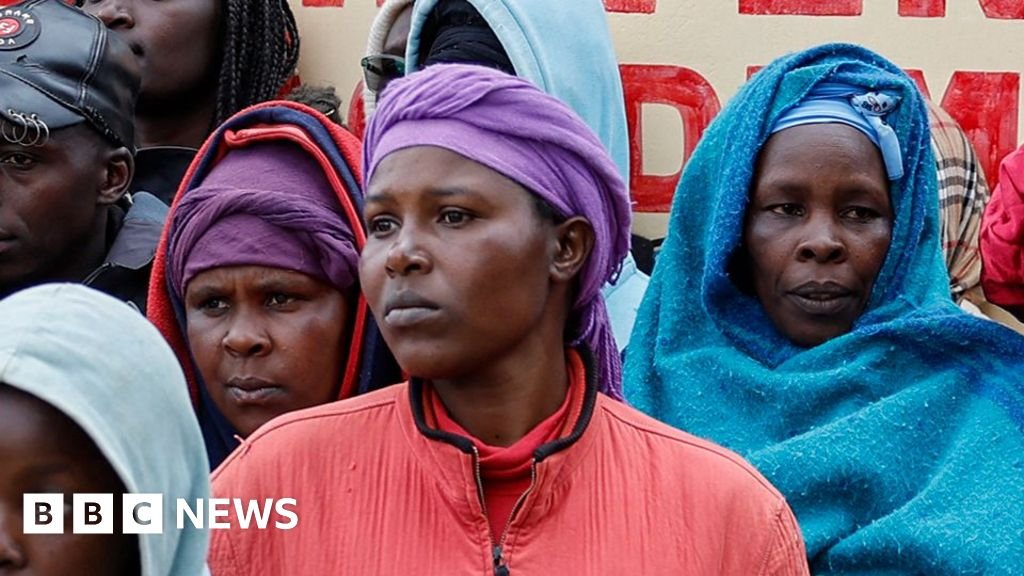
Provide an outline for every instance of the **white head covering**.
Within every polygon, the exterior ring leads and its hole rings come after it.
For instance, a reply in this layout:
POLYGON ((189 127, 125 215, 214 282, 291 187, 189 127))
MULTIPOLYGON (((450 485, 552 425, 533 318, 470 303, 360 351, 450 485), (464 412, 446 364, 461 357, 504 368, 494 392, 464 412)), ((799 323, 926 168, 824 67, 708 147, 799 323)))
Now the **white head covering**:
POLYGON ((176 530, 175 499, 186 498, 194 507, 196 499, 209 497, 208 465, 201 434, 188 397, 186 382, 174 354, 156 329, 127 304, 92 289, 72 284, 49 284, 25 290, 0 301, 0 316, 4 323, 0 335, 0 381, 52 405, 81 427, 97 446, 131 493, 164 494, 163 534, 139 535, 142 576, 192 576, 204 573, 209 533, 196 529, 176 530))
MULTIPOLYGON (((384 48, 384 43, 388 34, 402 11, 413 4, 414 0, 386 0, 372 22, 367 42, 365 56, 380 54, 384 48)), ((376 108, 377 94, 365 87, 363 89, 364 115, 368 122, 376 108)))

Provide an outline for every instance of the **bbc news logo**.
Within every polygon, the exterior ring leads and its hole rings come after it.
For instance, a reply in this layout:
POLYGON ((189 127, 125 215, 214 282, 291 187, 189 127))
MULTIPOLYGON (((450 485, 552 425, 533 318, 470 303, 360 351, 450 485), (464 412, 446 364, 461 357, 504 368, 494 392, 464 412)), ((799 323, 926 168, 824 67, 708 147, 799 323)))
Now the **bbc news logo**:
MULTIPOLYGON (((233 526, 227 521, 233 513, 238 527, 242 529, 266 529, 292 530, 298 525, 297 501, 293 498, 253 500, 219 498, 199 499, 192 502, 179 498, 175 502, 176 529, 183 530, 187 527, 217 529, 228 529, 233 526)), ((116 513, 113 494, 72 494, 72 534, 113 534, 116 513)), ((23 494, 23 530, 25 534, 65 534, 65 495, 57 493, 23 494)), ((162 534, 164 530, 164 497, 160 494, 123 494, 120 523, 123 534, 162 534)))

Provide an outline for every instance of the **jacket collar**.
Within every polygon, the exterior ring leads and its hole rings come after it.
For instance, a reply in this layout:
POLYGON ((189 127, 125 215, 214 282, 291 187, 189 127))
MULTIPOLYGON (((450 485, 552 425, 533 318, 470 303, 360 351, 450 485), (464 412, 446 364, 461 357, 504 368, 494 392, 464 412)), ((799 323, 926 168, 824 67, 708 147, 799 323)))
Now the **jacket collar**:
MULTIPOLYGON (((458 521, 482 535, 488 533, 486 512, 480 499, 476 468, 477 461, 472 441, 468 438, 434 429, 427 423, 424 402, 424 381, 414 379, 396 391, 396 417, 412 452, 426 474, 434 478, 437 488, 457 513, 458 521)), ((601 403, 608 400, 599 393, 595 366, 591 353, 582 347, 578 351, 584 367, 586 385, 582 405, 569 434, 557 440, 544 444, 534 451, 534 485, 522 503, 515 522, 517 532, 544 520, 554 502, 553 494, 564 493, 565 487, 582 476, 573 472, 591 460, 590 456, 599 442, 603 425, 601 403)))
POLYGON ((139 270, 152 263, 168 210, 167 206, 151 194, 140 192, 132 195, 132 204, 120 223, 119 228, 105 259, 105 265, 135 270, 139 270))
POLYGON ((134 192, 144 191, 152 194, 168 205, 172 202, 182 179, 195 157, 197 150, 192 148, 171 146, 159 146, 140 149, 135 154, 135 172, 130 189, 134 192))
MULTIPOLYGON (((591 352, 583 345, 576 349, 583 361, 586 382, 582 408, 570 434, 542 445, 534 451, 534 462, 540 463, 552 455, 565 450, 577 442, 587 429, 593 416, 598 396, 597 372, 591 352)), ((424 402, 424 383, 423 379, 411 378, 408 387, 408 399, 416 428, 421 435, 431 440, 454 446, 462 452, 471 455, 475 454, 473 441, 467 437, 443 431, 432 427, 427 423, 424 402)))

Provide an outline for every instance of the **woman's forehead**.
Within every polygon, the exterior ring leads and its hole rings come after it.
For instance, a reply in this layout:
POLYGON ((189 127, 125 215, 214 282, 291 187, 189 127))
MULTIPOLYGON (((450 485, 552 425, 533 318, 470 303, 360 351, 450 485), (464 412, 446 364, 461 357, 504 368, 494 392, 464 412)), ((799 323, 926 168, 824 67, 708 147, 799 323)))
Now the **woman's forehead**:
POLYGON ((9 385, 0 384, 0 450, 7 451, 12 448, 21 448, 26 453, 45 458, 49 461, 61 461, 70 467, 79 466, 89 466, 99 463, 107 465, 89 437, 70 417, 42 399, 9 385))
POLYGON ((407 194, 414 191, 419 198, 461 195, 475 195, 495 198, 509 195, 517 191, 528 196, 529 192, 516 182, 490 167, 450 150, 434 146, 415 146, 395 151, 381 160, 369 181, 367 203, 389 199, 400 193, 407 194))
POLYGON ((762 173, 768 169, 796 172, 813 172, 821 169, 852 164, 873 171, 875 167, 881 168, 883 179, 885 175, 881 152, 868 138, 855 129, 841 124, 814 124, 792 127, 773 134, 765 143, 758 153, 757 160, 758 172, 762 173))

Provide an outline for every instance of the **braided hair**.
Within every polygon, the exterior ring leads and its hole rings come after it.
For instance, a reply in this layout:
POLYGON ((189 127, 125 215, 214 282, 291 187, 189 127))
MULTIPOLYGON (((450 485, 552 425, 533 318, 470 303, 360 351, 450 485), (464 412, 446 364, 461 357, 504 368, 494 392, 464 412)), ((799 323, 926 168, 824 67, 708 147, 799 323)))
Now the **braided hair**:
POLYGON ((281 91, 296 70, 299 53, 299 35, 295 19, 287 0, 223 0, 226 9, 223 20, 223 51, 220 65, 216 104, 215 123, 219 125, 237 111, 254 104, 279 97, 281 91))
MULTIPOLYGON (((219 61, 214 126, 219 125, 236 112, 251 105, 280 97, 283 88, 295 72, 299 55, 299 39, 298 28, 288 0, 221 0, 223 12, 220 34, 223 48, 219 61)), ((82 7, 85 0, 75 0, 75 6, 82 7)))

